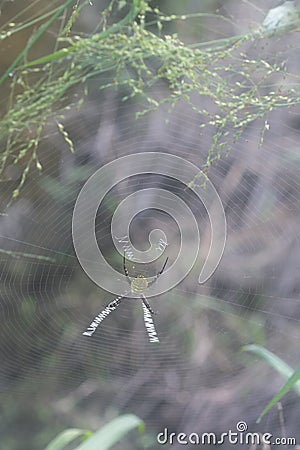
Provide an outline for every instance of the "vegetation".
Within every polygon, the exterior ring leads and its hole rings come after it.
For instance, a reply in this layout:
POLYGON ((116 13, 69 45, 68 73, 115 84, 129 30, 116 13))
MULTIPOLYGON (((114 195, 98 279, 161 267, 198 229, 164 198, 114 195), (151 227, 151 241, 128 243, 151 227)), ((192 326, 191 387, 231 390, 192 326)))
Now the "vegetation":
MULTIPOLYGON (((282 51, 262 59, 249 57, 248 46, 266 46, 270 36, 278 38, 283 34, 292 33, 299 28, 298 14, 275 24, 263 23, 249 33, 207 42, 188 44, 179 35, 177 25, 199 18, 206 18, 206 14, 166 14, 146 0, 112 0, 106 9, 99 13, 99 26, 84 36, 75 30, 78 20, 85 9, 90 7, 90 1, 67 0, 63 2, 52 2, 36 16, 7 24, 0 29, 0 40, 5 43, 25 30, 30 30, 31 36, 22 50, 0 78, 2 89, 8 88, 10 94, 0 122, 0 134, 3 151, 0 156, 0 177, 4 176, 7 165, 12 164, 21 167, 21 176, 11 192, 11 202, 19 197, 32 171, 37 171, 43 175, 42 146, 51 126, 62 135, 70 151, 76 153, 76 146, 65 125, 65 117, 71 109, 79 112, 87 98, 92 80, 101 91, 116 91, 124 103, 131 102, 137 107, 136 119, 164 107, 170 113, 182 102, 197 114, 199 128, 209 131, 213 137, 202 168, 207 173, 212 165, 230 153, 232 143, 236 143, 248 126, 258 119, 260 125, 260 146, 269 127, 268 114, 283 107, 291 109, 300 103, 298 77, 293 84, 285 82, 288 75, 282 51), (56 35, 53 53, 31 58, 32 51, 45 34, 50 31, 56 35)), ((117 418, 94 434, 89 431, 75 428, 62 432, 44 450, 62 450, 71 444, 77 445, 76 450, 110 449, 132 429, 144 430, 142 421, 132 414, 117 418)), ((239 352, 231 344, 252 327, 252 334, 264 332, 263 326, 256 330, 247 316, 244 321, 225 303, 220 306, 219 299, 207 296, 207 306, 202 305, 201 318, 204 324, 210 313, 216 313, 219 321, 223 314, 225 324, 235 337, 228 335, 221 344, 232 352, 239 352)), ((292 388, 299 394, 300 368, 294 370, 263 346, 249 345, 242 349, 254 354, 265 361, 285 378, 286 383, 263 410, 258 420, 292 388)), ((57 196, 67 197, 66 203, 74 194, 73 185, 62 192, 58 181, 44 177, 44 185, 57 196)), ((46 262, 55 262, 51 257, 0 249, 1 255, 16 258, 33 258, 46 262)), ((186 335, 187 347, 193 345, 195 338, 190 331, 186 335)), ((225 23, 230 22, 228 18, 216 15, 217 19, 225 23)), ((174 309, 183 301, 181 296, 175 303, 174 309)))
POLYGON ((119 417, 113 420, 104 426, 94 434, 85 430, 73 429, 66 430, 59 434, 44 450, 64 450, 67 445, 80 437, 85 441, 73 450, 108 450, 117 443, 127 433, 133 429, 137 429, 141 434, 144 429, 143 423, 140 419, 133 415, 128 414, 119 417))
POLYGON ((275 405, 279 402, 284 395, 294 388, 297 394, 300 395, 300 365, 295 371, 290 367, 282 360, 277 356, 263 347, 256 345, 248 345, 243 348, 244 352, 245 351, 251 352, 258 356, 262 359, 266 361, 269 365, 279 372, 287 381, 281 389, 272 399, 264 409, 258 419, 258 423, 266 413, 275 405))
POLYGON ((164 28, 172 22, 188 21, 196 15, 165 15, 144 0, 133 0, 128 13, 120 20, 111 24, 108 19, 115 8, 121 13, 128 8, 127 2, 113 0, 101 16, 102 27, 86 38, 71 32, 81 11, 90 1, 78 2, 69 19, 65 14, 65 24, 58 33, 56 49, 52 54, 27 62, 29 51, 56 20, 67 11, 72 1, 68 1, 30 22, 10 26, 9 30, 2 30, 1 37, 3 41, 40 20, 47 20, 33 34, 23 50, 0 79, 0 85, 6 78, 11 77, 11 99, 6 113, 0 123, 1 137, 5 142, 0 161, 0 176, 4 170, 9 159, 13 157, 14 165, 26 161, 20 183, 11 196, 17 197, 32 166, 42 172, 42 166, 39 160, 39 146, 47 124, 54 121, 72 152, 75 147, 64 126, 64 112, 75 105, 80 108, 88 91, 88 80, 105 74, 105 78, 99 78, 99 89, 117 89, 124 94, 123 101, 134 99, 143 105, 137 115, 142 115, 157 109, 166 103, 171 111, 181 101, 185 102, 199 115, 199 127, 213 127, 214 137, 203 169, 208 170, 209 166, 230 150, 230 144, 238 139, 247 125, 258 119, 262 119, 261 142, 268 127, 267 114, 276 108, 297 105, 300 100, 296 90, 285 85, 285 64, 277 57, 274 62, 261 59, 250 59, 243 50, 244 43, 265 40, 269 35, 297 29, 300 21, 293 16, 285 25, 271 28, 262 26, 248 34, 209 43, 190 46, 183 43, 175 33, 167 34, 164 28), (155 88, 162 82, 168 86, 168 95, 161 98, 157 97, 155 88), (196 96, 210 101, 210 108, 205 101, 200 109, 194 100, 196 96), (274 90, 272 81, 275 74, 282 78, 282 83, 274 90))

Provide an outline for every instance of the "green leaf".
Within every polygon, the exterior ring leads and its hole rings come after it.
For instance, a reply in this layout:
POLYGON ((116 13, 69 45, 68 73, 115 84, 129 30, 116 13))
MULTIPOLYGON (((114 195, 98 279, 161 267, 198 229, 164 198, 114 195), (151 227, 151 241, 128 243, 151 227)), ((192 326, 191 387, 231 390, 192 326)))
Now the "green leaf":
MULTIPOLYGON (((251 352, 255 354, 259 357, 264 360, 272 367, 276 370, 287 380, 293 375, 294 369, 292 368, 281 359, 273 353, 269 351, 263 347, 258 345, 247 345, 242 348, 243 351, 251 352)), ((297 381, 293 387, 297 394, 300 395, 300 381, 297 381)))
POLYGON ((64 4, 61 7, 57 8, 52 16, 47 22, 43 24, 27 43, 26 45, 10 66, 0 78, 0 86, 5 80, 9 75, 16 67, 22 59, 22 58, 26 56, 28 52, 31 48, 41 37, 55 21, 65 10, 73 0, 66 0, 64 4))
MULTIPOLYGON (((101 32, 94 37, 95 42, 105 38, 109 35, 120 31, 122 27, 127 25, 134 20, 144 4, 144 0, 134 0, 131 8, 127 15, 123 19, 118 22, 113 24, 107 29, 101 32)), ((28 62, 20 67, 18 69, 24 69, 35 65, 44 64, 51 62, 55 60, 63 58, 70 55, 70 53, 76 51, 77 47, 75 44, 68 47, 44 56, 35 60, 28 62)), ((7 74, 11 72, 16 65, 14 61, 14 66, 12 66, 7 70, 7 74)), ((22 52, 18 58, 17 64, 22 57, 24 52, 22 52)), ((0 85, 2 81, 0 78, 0 85)))
POLYGON ((300 365, 295 371, 288 381, 281 389, 272 399, 265 408, 257 420, 257 423, 259 423, 264 415, 282 398, 285 394, 291 390, 300 379, 300 365))
POLYGON ((86 430, 76 429, 67 429, 56 436, 56 438, 49 443, 45 449, 46 450, 61 450, 65 448, 67 444, 68 444, 76 439, 81 436, 85 438, 89 437, 90 436, 90 432, 86 430))
POLYGON ((89 439, 85 442, 76 448, 75 450, 105 450, 109 449, 118 442, 130 431, 135 428, 142 432, 144 429, 144 425, 143 421, 134 415, 128 414, 114 419, 104 426, 99 430, 89 439))

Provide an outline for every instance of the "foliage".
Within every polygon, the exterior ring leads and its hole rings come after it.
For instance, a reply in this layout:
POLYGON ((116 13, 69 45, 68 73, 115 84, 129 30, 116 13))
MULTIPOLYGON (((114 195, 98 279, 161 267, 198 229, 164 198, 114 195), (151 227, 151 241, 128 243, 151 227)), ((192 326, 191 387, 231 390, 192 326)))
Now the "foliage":
POLYGON ((290 367, 282 360, 277 356, 263 347, 256 345, 248 345, 242 348, 244 349, 242 350, 251 352, 255 354, 267 362, 270 366, 274 368, 282 375, 287 379, 287 381, 277 394, 271 400, 264 409, 260 415, 257 421, 259 422, 266 413, 287 393, 292 389, 296 391, 299 396, 300 394, 300 365, 295 371, 290 367))
POLYGON ((90 437, 92 433, 88 431, 79 429, 67 429, 62 432, 53 439, 45 449, 46 450, 63 450, 66 446, 79 438, 83 440, 90 438, 90 437))
MULTIPOLYGON (((190 46, 180 41, 176 34, 166 34, 164 25, 184 21, 196 16, 166 16, 143 0, 133 0, 128 13, 120 20, 108 26, 108 18, 113 10, 128 10, 128 3, 112 0, 108 8, 101 13, 102 29, 86 37, 76 36, 68 37, 80 11, 88 2, 83 2, 79 9, 79 2, 57 37, 57 46, 63 46, 51 54, 30 62, 26 61, 28 51, 63 12, 68 11, 69 0, 55 10, 47 21, 33 35, 24 49, 1 78, 0 83, 11 73, 11 100, 7 111, 0 124, 5 149, 0 158, 0 176, 10 156, 16 165, 25 160, 23 173, 19 185, 13 192, 13 198, 17 197, 32 167, 43 170, 38 155, 40 142, 49 120, 53 120, 73 153, 75 145, 64 126, 64 112, 75 105, 80 108, 88 91, 88 79, 98 77, 100 89, 119 89, 124 101, 134 99, 142 105, 138 116, 157 109, 162 105, 168 105, 170 112, 181 101, 186 102, 199 116, 199 127, 213 127, 214 135, 204 168, 208 170, 211 164, 229 151, 232 141, 238 139, 247 125, 257 119, 263 119, 262 136, 268 127, 267 114, 275 108, 299 104, 299 98, 294 90, 284 86, 285 64, 260 59, 250 59, 243 50, 244 44, 266 39, 275 34, 294 30, 300 24, 298 19, 271 28, 263 26, 250 33, 216 41, 211 45, 202 44, 190 46), (157 95, 157 87, 162 83, 168 87, 164 94, 157 95), (282 85, 274 87, 273 77, 276 73, 282 80, 282 85), (98 76, 105 74, 105 79, 98 76), (77 91, 74 97, 74 87, 77 91)), ((21 24, 0 35, 3 41, 27 25, 21 24)))
POLYGON ((137 429, 139 432, 143 432, 144 428, 143 421, 134 415, 128 414, 119 417, 111 421, 93 434, 85 430, 75 429, 69 429, 62 432, 47 446, 45 450, 62 450, 70 443, 81 436, 84 441, 81 445, 77 446, 75 450, 107 450, 120 441, 127 433, 133 429, 137 429))
POLYGON ((280 401, 282 397, 290 391, 296 384, 300 379, 300 366, 299 366, 285 384, 280 390, 272 399, 267 405, 264 409, 262 413, 260 415, 257 421, 258 422, 260 422, 262 418, 274 405, 280 401))

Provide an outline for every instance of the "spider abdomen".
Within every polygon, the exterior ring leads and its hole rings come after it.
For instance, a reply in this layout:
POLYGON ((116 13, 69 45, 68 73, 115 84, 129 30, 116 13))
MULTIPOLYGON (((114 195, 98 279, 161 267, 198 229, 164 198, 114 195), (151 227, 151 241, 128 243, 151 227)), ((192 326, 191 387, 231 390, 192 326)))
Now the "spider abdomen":
POLYGON ((141 294, 145 292, 145 291, 148 287, 148 282, 147 278, 141 275, 139 275, 131 280, 131 289, 132 293, 141 294))

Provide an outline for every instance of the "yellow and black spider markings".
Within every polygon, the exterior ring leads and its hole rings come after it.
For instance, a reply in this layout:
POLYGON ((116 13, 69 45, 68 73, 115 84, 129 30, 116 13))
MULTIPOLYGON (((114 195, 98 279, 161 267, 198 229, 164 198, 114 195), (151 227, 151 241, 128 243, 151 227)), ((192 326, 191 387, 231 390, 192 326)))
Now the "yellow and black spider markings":
MULTIPOLYGON (((125 251, 124 253, 123 258, 123 269, 132 294, 138 294, 142 302, 144 315, 144 322, 149 339, 150 342, 159 342, 159 340, 152 317, 155 313, 152 309, 144 293, 153 283, 155 283, 164 270, 168 261, 168 256, 162 268, 152 280, 150 281, 144 276, 140 274, 134 277, 130 277, 126 265, 125 251)), ((123 299, 127 298, 128 291, 118 297, 107 305, 93 320, 89 326, 83 334, 86 336, 92 336, 102 321, 113 311, 119 306, 123 299)))
POLYGON ((132 279, 130 283, 131 283, 131 292, 134 294, 142 294, 145 292, 149 285, 147 278, 142 275, 138 275, 138 276, 132 279))

